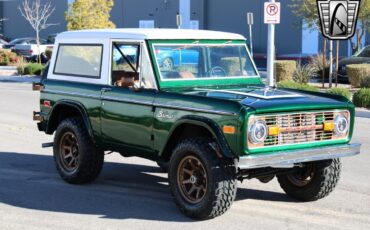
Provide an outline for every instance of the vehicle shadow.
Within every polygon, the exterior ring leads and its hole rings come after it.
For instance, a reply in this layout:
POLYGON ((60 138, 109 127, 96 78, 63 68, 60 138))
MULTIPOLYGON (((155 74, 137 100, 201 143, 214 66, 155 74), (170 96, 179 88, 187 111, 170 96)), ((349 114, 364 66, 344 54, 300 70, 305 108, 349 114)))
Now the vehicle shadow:
MULTIPOLYGON (((64 182, 58 175, 54 166, 53 157, 51 156, 22 153, 0 152, 0 202, 17 207, 44 211, 96 215, 101 218, 120 219, 139 219, 178 222, 191 222, 192 220, 184 216, 175 205, 168 189, 167 176, 160 171, 160 167, 120 163, 105 163, 101 176, 93 183, 85 185, 71 185, 64 182)), ((283 194, 247 189, 239 189, 236 200, 255 199, 278 201, 289 201, 283 194)))

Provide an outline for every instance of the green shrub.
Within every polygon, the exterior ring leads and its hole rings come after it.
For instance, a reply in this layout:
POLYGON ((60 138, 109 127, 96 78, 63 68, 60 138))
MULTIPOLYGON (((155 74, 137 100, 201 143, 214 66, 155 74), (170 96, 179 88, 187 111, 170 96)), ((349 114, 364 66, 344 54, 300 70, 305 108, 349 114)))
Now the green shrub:
POLYGON ((277 84, 279 88, 284 88, 295 89, 309 91, 318 92, 319 90, 318 88, 307 84, 303 84, 291 81, 282 81, 277 84))
POLYGON ((368 77, 362 78, 362 79, 360 84, 361 88, 370 88, 370 75, 366 76, 368 77))
POLYGON ((19 58, 18 62, 17 63, 17 73, 20 75, 25 75, 25 67, 27 66, 28 62, 23 58, 19 58))
POLYGON ((363 107, 370 108, 370 88, 362 88, 353 95, 353 103, 358 107, 363 107))
POLYGON ((349 81, 353 87, 361 87, 361 83, 364 82, 365 82, 369 81, 364 79, 370 78, 370 64, 350 64, 352 65, 347 65, 346 68, 349 80, 349 81))
POLYGON ((30 63, 26 65, 24 69, 24 75, 41 75, 42 71, 44 67, 42 64, 36 63, 30 63))
POLYGON ((276 77, 276 81, 278 82, 282 81, 286 81, 286 80, 290 81, 293 79, 293 75, 296 70, 296 65, 297 67, 296 61, 286 60, 283 60, 279 61, 275 61, 276 77))
POLYGON ((21 57, 18 57, 16 53, 9 51, 11 50, 2 49, 4 50, 0 50, 0 65, 2 66, 6 66, 10 64, 16 64, 20 58, 21 57))
POLYGON ((351 100, 351 94, 349 90, 345 88, 341 88, 340 87, 336 88, 332 88, 327 91, 327 93, 331 94, 338 95, 342 96, 348 99, 349 100, 351 100))
POLYGON ((307 84, 311 78, 316 72, 316 69, 310 65, 297 65, 296 71, 294 72, 293 76, 293 80, 298 83, 305 84, 307 84))
POLYGON ((0 56, 0 66, 6 66, 8 65, 10 61, 8 55, 7 57, 6 53, 1 53, 0 56))
POLYGON ((314 68, 319 79, 322 79, 323 71, 325 71, 325 75, 324 78, 327 79, 329 78, 329 61, 321 52, 320 54, 313 56, 310 58, 309 65, 313 67, 314 68))

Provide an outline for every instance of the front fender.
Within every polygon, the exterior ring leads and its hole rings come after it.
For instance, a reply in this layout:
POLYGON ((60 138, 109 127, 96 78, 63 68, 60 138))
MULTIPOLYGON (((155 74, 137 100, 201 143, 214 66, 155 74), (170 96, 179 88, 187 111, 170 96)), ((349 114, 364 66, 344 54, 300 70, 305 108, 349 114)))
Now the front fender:
POLYGON ((176 130, 178 127, 184 124, 190 124, 200 126, 206 129, 211 133, 213 137, 217 142, 220 148, 221 152, 222 155, 227 158, 236 158, 238 157, 231 149, 221 129, 217 123, 210 119, 206 117, 194 115, 186 115, 178 120, 172 127, 169 132, 168 138, 165 146, 167 146, 169 141, 170 141, 172 135, 176 130))

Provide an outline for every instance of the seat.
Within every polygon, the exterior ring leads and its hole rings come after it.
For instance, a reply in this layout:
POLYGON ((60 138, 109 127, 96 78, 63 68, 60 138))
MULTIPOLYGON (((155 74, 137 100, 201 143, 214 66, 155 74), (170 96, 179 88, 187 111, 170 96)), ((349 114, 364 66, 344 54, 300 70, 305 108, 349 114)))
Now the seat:
POLYGON ((139 77, 138 73, 132 72, 128 72, 120 70, 116 71, 112 71, 112 84, 121 87, 129 87, 134 85, 135 81, 136 81, 140 78, 139 77))

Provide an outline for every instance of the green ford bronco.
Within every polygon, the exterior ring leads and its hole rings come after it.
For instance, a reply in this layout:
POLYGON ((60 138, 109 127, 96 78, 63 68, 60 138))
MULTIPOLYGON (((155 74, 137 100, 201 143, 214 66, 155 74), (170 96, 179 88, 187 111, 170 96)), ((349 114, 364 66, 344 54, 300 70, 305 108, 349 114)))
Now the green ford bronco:
POLYGON ((40 112, 34 112, 34 119, 38 121, 39 130, 54 136, 53 143, 43 144, 52 146, 57 170, 63 179, 69 183, 76 184, 91 182, 98 177, 103 165, 105 152, 117 152, 126 157, 137 156, 153 160, 164 170, 168 171, 169 187, 176 203, 185 215, 198 219, 209 219, 225 213, 234 201, 237 189, 237 180, 256 178, 266 184, 276 176, 283 190, 290 196, 301 201, 313 201, 327 196, 334 188, 339 180, 341 167, 339 158, 359 154, 361 144, 350 143, 354 126, 355 112, 353 104, 343 97, 321 93, 265 87, 262 82, 247 48, 245 39, 242 35, 208 31, 153 29, 115 29, 66 32, 58 35, 51 61, 40 83, 34 85, 34 90, 40 90, 40 112))

